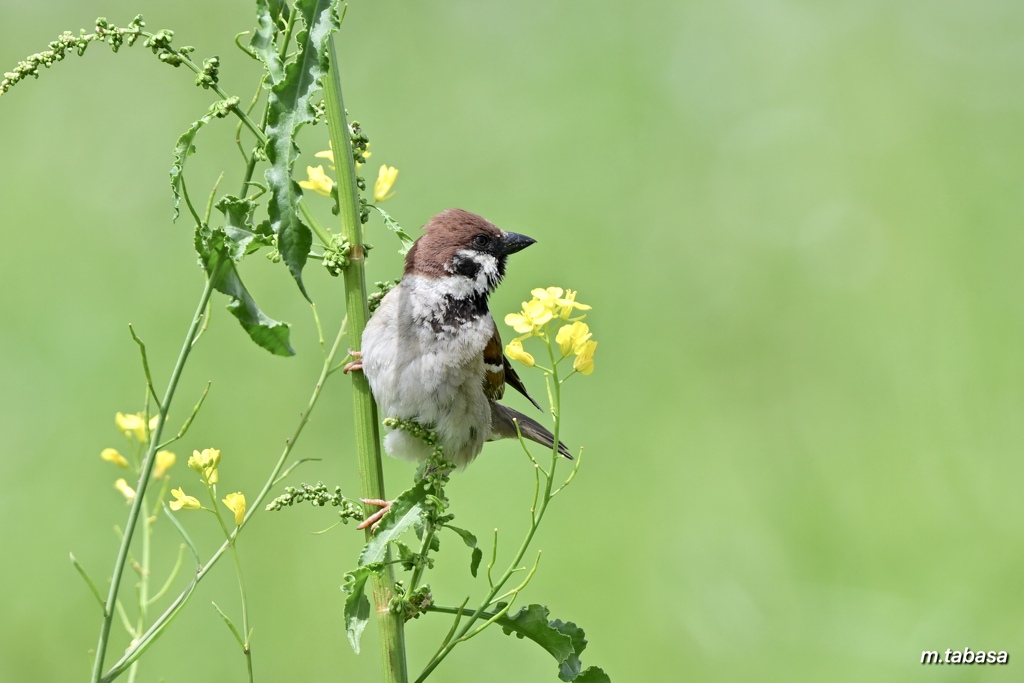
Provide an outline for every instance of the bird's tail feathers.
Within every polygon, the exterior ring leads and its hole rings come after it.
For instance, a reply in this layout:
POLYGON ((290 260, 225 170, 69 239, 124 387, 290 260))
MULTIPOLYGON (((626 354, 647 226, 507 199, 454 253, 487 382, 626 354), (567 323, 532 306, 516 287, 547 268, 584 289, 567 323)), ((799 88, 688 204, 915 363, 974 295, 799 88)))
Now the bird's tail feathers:
MULTIPOLYGON (((518 438, 516 423, 518 423, 519 431, 523 437, 549 448, 554 445, 554 437, 549 430, 531 418, 515 410, 497 403, 492 403, 492 430, 498 438, 518 438)), ((558 452, 569 460, 573 460, 573 456, 565 445, 559 440, 558 447, 558 452)))

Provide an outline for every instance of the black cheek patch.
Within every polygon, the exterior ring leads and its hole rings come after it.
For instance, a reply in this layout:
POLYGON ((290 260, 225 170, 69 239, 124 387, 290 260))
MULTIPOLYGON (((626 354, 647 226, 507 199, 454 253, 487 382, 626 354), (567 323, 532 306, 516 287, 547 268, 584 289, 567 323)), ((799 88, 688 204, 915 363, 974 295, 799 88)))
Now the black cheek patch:
POLYGON ((456 255, 453 260, 453 272, 471 279, 475 278, 480 269, 480 265, 473 259, 456 255))

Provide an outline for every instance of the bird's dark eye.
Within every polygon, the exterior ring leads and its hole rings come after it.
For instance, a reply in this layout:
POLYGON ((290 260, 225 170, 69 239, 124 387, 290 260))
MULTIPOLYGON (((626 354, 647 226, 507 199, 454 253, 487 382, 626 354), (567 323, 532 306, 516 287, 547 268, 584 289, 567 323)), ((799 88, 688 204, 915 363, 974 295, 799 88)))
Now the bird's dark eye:
POLYGON ((482 234, 479 234, 472 238, 472 243, 474 247, 481 248, 487 247, 490 242, 490 238, 486 235, 482 234))

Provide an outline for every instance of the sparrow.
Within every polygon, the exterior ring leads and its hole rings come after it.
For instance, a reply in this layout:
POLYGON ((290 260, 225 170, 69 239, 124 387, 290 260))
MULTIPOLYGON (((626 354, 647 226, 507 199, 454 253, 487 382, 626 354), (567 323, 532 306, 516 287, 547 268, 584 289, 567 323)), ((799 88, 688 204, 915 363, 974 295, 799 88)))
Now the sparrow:
MULTIPOLYGON (((364 330, 361 350, 345 370, 362 370, 383 416, 412 420, 434 431, 447 459, 461 469, 478 456, 486 441, 518 437, 516 423, 523 437, 551 449, 555 438, 542 424, 498 402, 509 384, 540 409, 505 356, 499 333, 488 307, 488 299, 505 275, 507 257, 535 243, 531 237, 502 230, 480 216, 461 209, 449 209, 433 217, 406 255, 403 278, 386 294, 364 330)), ((429 456, 432 448, 403 430, 387 430, 384 440, 385 452, 402 459, 421 461, 429 456)), ((566 446, 559 441, 558 450, 565 458, 573 459, 566 446)), ((366 501, 381 505, 385 501, 366 501)))

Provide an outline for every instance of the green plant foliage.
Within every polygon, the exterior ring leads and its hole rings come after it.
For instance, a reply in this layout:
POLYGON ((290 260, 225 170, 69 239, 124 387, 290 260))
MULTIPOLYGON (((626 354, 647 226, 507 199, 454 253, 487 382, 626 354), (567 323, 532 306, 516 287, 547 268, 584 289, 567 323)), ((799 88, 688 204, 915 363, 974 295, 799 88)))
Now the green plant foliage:
POLYGON ((208 113, 192 123, 187 131, 178 138, 173 151, 174 161, 170 173, 173 204, 173 215, 172 220, 176 220, 179 216, 180 201, 184 192, 184 169, 187 158, 196 152, 194 140, 200 128, 211 122, 215 118, 225 118, 238 104, 238 97, 218 101, 211 106, 208 113))
MULTIPOLYGON (((171 172, 172 222, 180 217, 182 201, 194 222, 193 244, 207 278, 163 395, 156 394, 145 344, 131 331, 140 352, 147 385, 142 412, 116 415, 119 428, 136 448, 128 460, 112 447, 101 458, 136 475, 138 479, 117 478, 115 488, 130 505, 105 597, 73 555, 72 563, 103 610, 99 640, 93 661, 92 683, 108 683, 128 670, 130 680, 137 679, 139 659, 181 613, 197 585, 224 554, 232 554, 241 600, 241 621, 214 602, 214 608, 239 644, 250 682, 254 680, 249 607, 237 544, 239 534, 256 510, 280 510, 301 502, 336 508, 341 522, 362 518, 363 509, 337 487, 332 492, 322 483, 289 488, 263 508, 263 501, 302 460, 284 468, 325 382, 345 361, 334 362, 348 333, 358 344, 367 316, 399 280, 377 283, 380 291, 371 297, 366 293, 364 263, 368 249, 360 229, 375 209, 406 255, 414 240, 391 215, 361 196, 368 184, 353 173, 369 157, 369 140, 357 122, 347 123, 338 70, 329 68, 337 54, 331 36, 342 25, 337 0, 255 0, 256 26, 246 48, 236 34, 235 46, 264 67, 248 107, 220 86, 229 64, 215 56, 193 62, 193 47, 173 48, 173 31, 145 32, 141 14, 124 29, 97 18, 94 33, 63 33, 46 51, 30 56, 0 80, 0 93, 74 52, 81 56, 92 41, 108 42, 114 52, 139 40, 162 62, 192 73, 195 85, 219 98, 175 140, 171 172), (187 460, 191 475, 198 474, 209 498, 204 504, 184 491, 196 482, 173 488, 167 471, 178 457, 164 449, 183 438, 205 401, 210 385, 175 434, 165 429, 174 396, 191 351, 207 327, 212 291, 229 296, 227 308, 254 342, 277 356, 294 356, 289 324, 270 318, 258 306, 241 279, 239 263, 265 246, 273 263, 283 261, 306 300, 310 299, 302 276, 309 257, 320 260, 331 275, 343 275, 348 312, 329 351, 316 309, 312 309, 325 361, 309 403, 261 491, 254 495, 242 485, 218 492, 220 449, 204 447, 187 460), (216 118, 237 117, 236 143, 245 168, 236 194, 219 193, 222 173, 202 206, 193 202, 186 179, 199 132, 216 118), (320 170, 301 185, 292 178, 299 155, 298 135, 307 125, 327 120, 332 148, 337 155, 336 182, 320 170), (151 583, 151 529, 162 509, 183 540, 173 570, 161 588, 151 583), (219 550, 205 555, 186 528, 191 509, 212 512, 223 535, 219 550), (302 186, 331 197, 334 214, 341 217, 339 232, 324 227, 303 199, 302 186), (129 638, 122 656, 111 667, 106 660, 114 649, 110 628, 118 617, 129 638), (186 562, 186 547, 197 566, 188 584, 175 598, 164 600, 186 562), (129 616, 123 604, 130 570, 138 572, 136 620, 129 616), (266 219, 255 219, 262 195, 267 194, 266 219), (262 163, 266 187, 253 179, 262 163)), ((478 577, 485 556, 474 533, 454 524, 445 488, 454 466, 447 461, 430 426, 388 416, 383 425, 407 431, 433 448, 410 488, 399 495, 369 535, 354 569, 344 574, 344 618, 347 637, 355 653, 372 613, 379 619, 386 682, 407 683, 403 623, 429 613, 455 615, 448 634, 416 680, 425 680, 454 647, 493 625, 538 643, 558 661, 562 681, 607 681, 600 669, 582 669, 579 657, 587 643, 581 628, 547 618, 547 609, 533 604, 510 617, 507 611, 538 570, 520 566, 552 496, 571 481, 575 468, 557 491, 552 485, 558 453, 545 470, 526 449, 536 477, 528 531, 505 568, 492 573, 497 560, 497 531, 486 573, 487 586, 475 610, 438 606, 424 574, 433 569, 441 548, 440 529, 449 528, 470 550, 469 574, 478 577), (394 579, 398 567, 409 573, 408 579, 394 579)), ((365 378, 355 375, 355 418, 362 491, 369 501, 384 497, 375 409, 365 378)), ((398 168, 388 166, 371 194, 377 203, 390 199, 398 168)), ((553 417, 559 415, 557 362, 548 372, 553 417)))
POLYGON ((471 574, 475 579, 483 556, 482 551, 477 545, 477 537, 467 530, 444 523, 443 527, 451 530, 459 535, 467 546, 472 549, 471 555, 470 570, 471 574))
MULTIPOLYGON (((591 667, 582 672, 579 656, 587 645, 584 631, 573 623, 556 620, 548 620, 549 611, 547 607, 535 603, 524 607, 511 616, 502 616, 496 620, 506 635, 514 633, 519 638, 527 638, 538 644, 555 658, 559 665, 559 679, 563 681, 589 682, 608 681, 607 675, 597 667, 591 667)), ((504 604, 498 604, 499 610, 504 608, 504 604)))
POLYGON ((302 272, 312 244, 312 233, 299 217, 298 202, 302 192, 292 173, 299 151, 295 138, 301 126, 314 121, 316 115, 310 100, 320 88, 320 78, 327 72, 326 42, 331 32, 339 27, 339 20, 331 0, 299 0, 294 7, 305 23, 306 29, 297 35, 298 54, 285 68, 285 77, 271 87, 268 104, 266 155, 271 165, 265 173, 270 193, 268 204, 271 224, 282 258, 305 297, 309 298, 302 280, 302 272))
POLYGON ((214 288, 232 299, 227 308, 238 320, 254 342, 275 355, 290 356, 296 354, 289 341, 289 324, 271 319, 262 312, 246 289, 239 276, 232 256, 245 249, 226 235, 224 228, 201 228, 196 231, 195 246, 204 268, 211 279, 214 288))
POLYGON ((360 653, 360 641, 361 635, 368 622, 370 614, 370 604, 365 594, 365 589, 367 581, 372 575, 380 570, 380 566, 366 565, 346 573, 343 589, 348 595, 345 601, 344 610, 347 637, 355 653, 360 653))
POLYGON ((275 23, 278 17, 287 20, 282 13, 282 9, 287 6, 277 2, 272 3, 267 0, 256 0, 257 27, 250 41, 249 45, 253 53, 264 65, 270 85, 273 86, 280 82, 284 74, 282 62, 278 52, 275 23))

